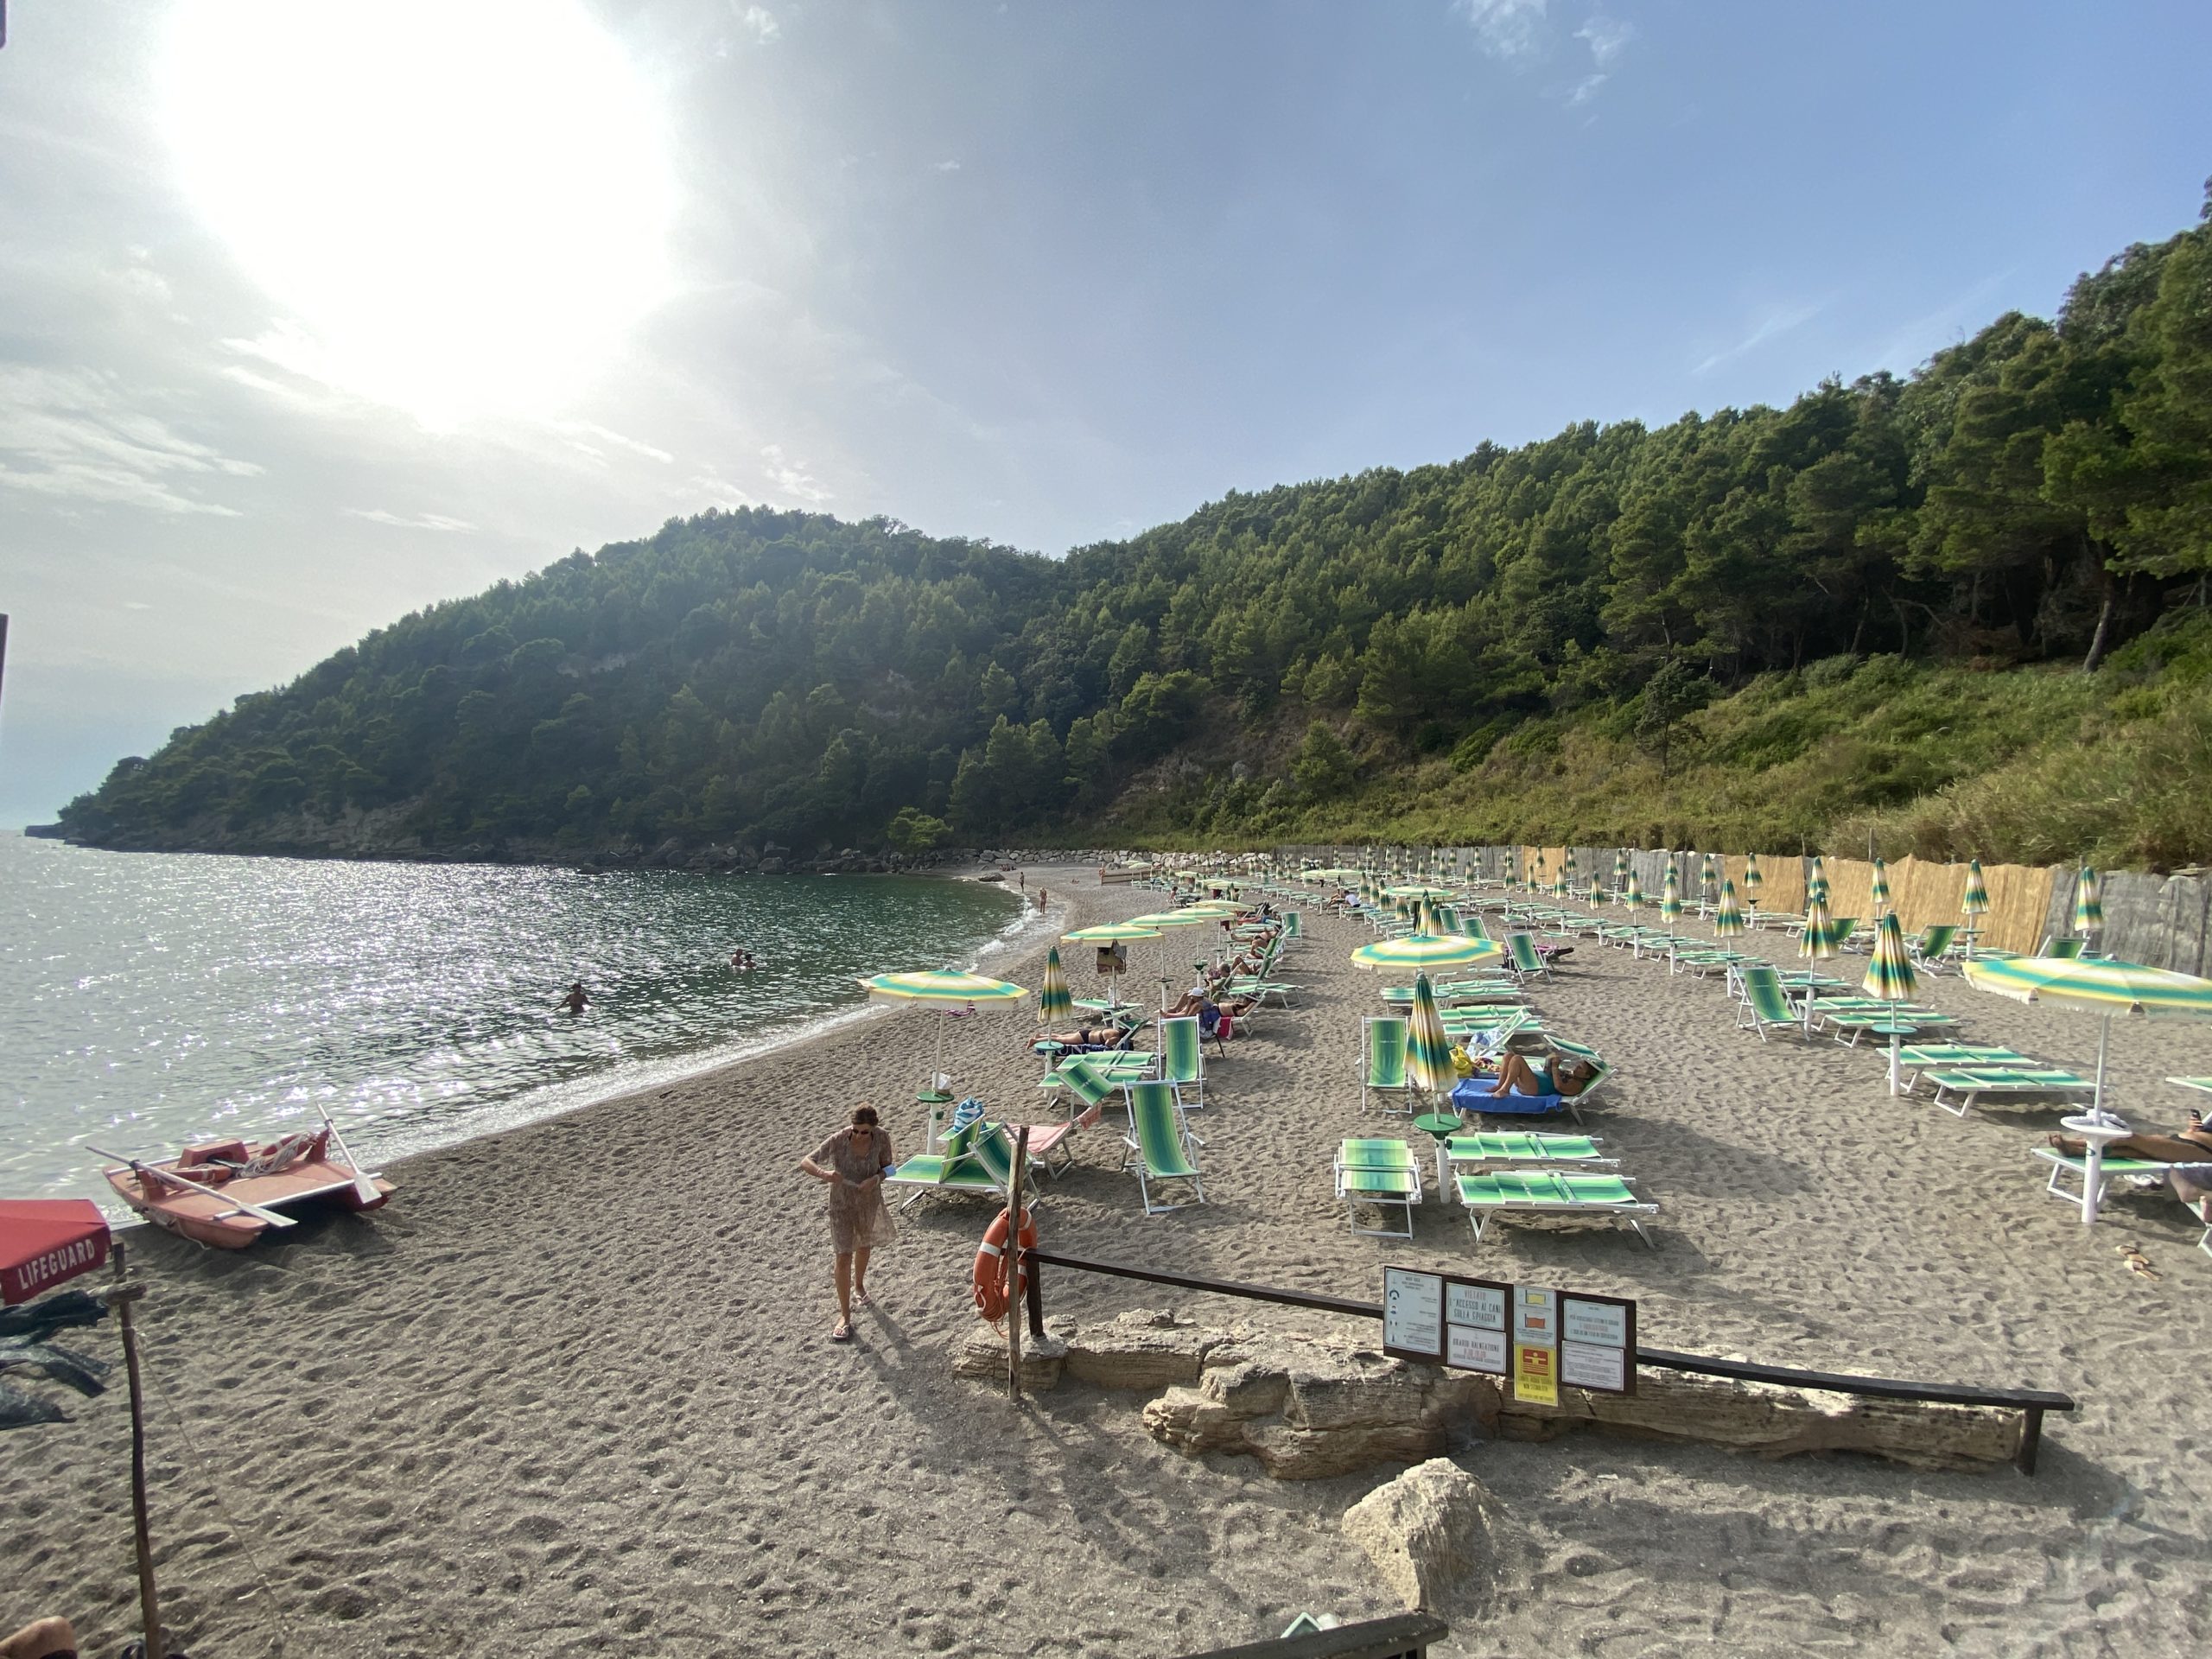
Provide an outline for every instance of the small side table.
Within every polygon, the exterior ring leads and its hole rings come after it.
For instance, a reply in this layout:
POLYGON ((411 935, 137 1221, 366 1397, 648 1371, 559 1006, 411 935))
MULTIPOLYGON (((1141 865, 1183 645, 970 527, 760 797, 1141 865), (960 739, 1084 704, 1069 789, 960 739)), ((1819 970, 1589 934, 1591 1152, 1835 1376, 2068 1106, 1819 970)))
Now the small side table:
POLYGON ((1449 1138, 1464 1128, 1463 1120, 1458 1114, 1433 1113, 1415 1117, 1413 1127, 1433 1136, 1437 1143, 1438 1176, 1440 1198, 1448 1198, 1451 1191, 1447 1145, 1449 1138))
POLYGON ((2086 1115, 2061 1118, 2061 1127, 2087 1141, 2082 1206, 2083 1225, 2094 1224, 2101 1193, 2103 1154, 2107 1146, 2132 1134, 2131 1127, 2110 1115, 2094 1112, 2086 1115))
POLYGON ((946 1109, 954 1103, 952 1094, 929 1089, 916 1091, 915 1102, 923 1110, 929 1127, 928 1149, 932 1154, 939 1149, 948 1116, 946 1109))

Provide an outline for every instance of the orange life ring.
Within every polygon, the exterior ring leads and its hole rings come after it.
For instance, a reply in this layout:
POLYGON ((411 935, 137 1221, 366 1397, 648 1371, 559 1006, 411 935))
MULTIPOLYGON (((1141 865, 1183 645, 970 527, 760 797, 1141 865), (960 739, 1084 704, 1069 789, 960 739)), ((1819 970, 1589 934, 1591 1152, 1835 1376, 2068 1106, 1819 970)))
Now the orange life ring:
MULTIPOLYGON (((982 1317, 995 1324, 1004 1318, 1011 1303, 1023 1295, 1027 1280, 1018 1262, 1007 1262, 1005 1249, 1011 1226, 1011 1211, 1003 1208, 990 1225, 976 1254, 973 1274, 974 1302, 982 1317)), ((1035 1249, 1039 1242, 1033 1209, 1025 1205, 1020 1246, 1022 1250, 1035 1249)))

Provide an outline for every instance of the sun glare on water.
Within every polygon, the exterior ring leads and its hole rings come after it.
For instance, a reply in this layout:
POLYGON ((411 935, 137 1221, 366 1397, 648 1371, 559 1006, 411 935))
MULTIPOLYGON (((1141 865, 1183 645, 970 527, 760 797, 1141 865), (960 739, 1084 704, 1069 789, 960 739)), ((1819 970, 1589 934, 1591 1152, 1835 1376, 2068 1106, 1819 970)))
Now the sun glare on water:
POLYGON ((665 240, 676 199, 655 101, 615 42, 572 0, 182 0, 173 18, 163 60, 162 117, 191 199, 246 272, 282 310, 263 346, 284 365, 408 411, 435 427, 486 414, 542 415, 557 409, 666 289, 665 240))

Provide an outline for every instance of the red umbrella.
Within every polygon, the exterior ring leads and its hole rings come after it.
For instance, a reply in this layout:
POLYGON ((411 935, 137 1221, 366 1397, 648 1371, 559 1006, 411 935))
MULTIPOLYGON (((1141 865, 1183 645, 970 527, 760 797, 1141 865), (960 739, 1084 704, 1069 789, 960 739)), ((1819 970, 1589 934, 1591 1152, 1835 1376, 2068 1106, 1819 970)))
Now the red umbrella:
POLYGON ((0 1200, 0 1306, 24 1302, 67 1279, 92 1271, 109 1259, 110 1226, 98 1206, 88 1199, 0 1200))

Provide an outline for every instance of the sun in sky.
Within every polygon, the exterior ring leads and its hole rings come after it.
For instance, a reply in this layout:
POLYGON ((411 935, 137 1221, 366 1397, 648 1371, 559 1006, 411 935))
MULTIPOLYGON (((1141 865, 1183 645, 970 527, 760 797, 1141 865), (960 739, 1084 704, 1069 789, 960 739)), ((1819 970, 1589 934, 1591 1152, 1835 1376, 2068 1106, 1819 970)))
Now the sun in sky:
POLYGON ((544 416, 561 408, 669 288, 666 243, 677 196, 658 105, 646 81, 575 0, 387 0, 373 6, 327 0, 181 0, 171 20, 162 62, 160 118, 188 192, 200 213, 281 313, 259 347, 286 367, 401 409, 440 429, 484 415, 544 416))

